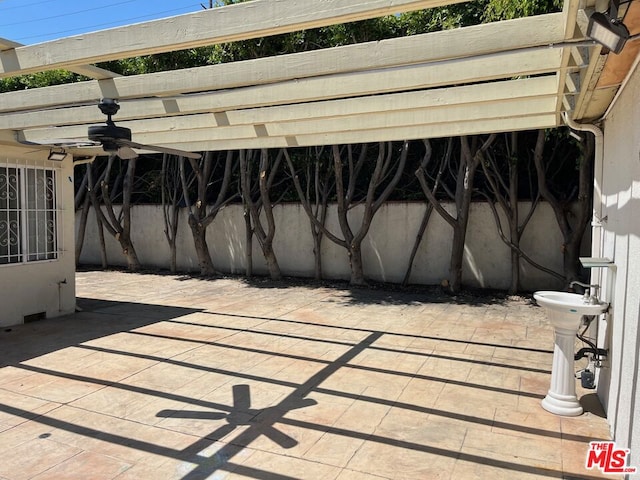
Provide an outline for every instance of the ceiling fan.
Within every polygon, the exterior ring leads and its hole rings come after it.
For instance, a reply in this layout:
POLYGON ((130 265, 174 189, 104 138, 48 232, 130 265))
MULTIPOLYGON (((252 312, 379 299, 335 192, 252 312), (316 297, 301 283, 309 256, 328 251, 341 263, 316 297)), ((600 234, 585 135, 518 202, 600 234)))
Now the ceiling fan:
POLYGON ((110 153, 118 155, 121 159, 130 159, 135 158, 139 155, 133 150, 135 148, 140 149, 149 150, 197 159, 202 158, 199 154, 181 150, 158 146, 141 144, 132 141, 131 131, 129 128, 117 126, 112 119, 112 116, 116 114, 121 106, 113 99, 105 98, 100 101, 98 106, 103 114, 107 115, 106 124, 89 126, 88 131, 88 136, 89 140, 102 144, 104 151, 110 153))
MULTIPOLYGON (((133 159, 139 156, 133 149, 140 149, 196 159, 201 159, 201 154, 160 146, 143 144, 132 141, 131 129, 116 125, 111 117, 119 111, 120 106, 115 99, 103 98, 98 105, 102 113, 107 116, 106 124, 88 126, 88 140, 64 140, 56 139, 45 143, 58 147, 84 147, 101 145, 105 152, 116 155, 122 159, 133 159)), ((17 132, 17 140, 21 143, 29 145, 39 145, 25 140, 22 132, 17 132)))

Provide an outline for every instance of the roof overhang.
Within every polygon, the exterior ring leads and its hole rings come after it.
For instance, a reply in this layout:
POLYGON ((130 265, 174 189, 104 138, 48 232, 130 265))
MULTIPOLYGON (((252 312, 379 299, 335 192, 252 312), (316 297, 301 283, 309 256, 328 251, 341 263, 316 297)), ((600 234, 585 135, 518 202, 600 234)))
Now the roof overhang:
MULTIPOLYGON (((102 97, 116 98, 123 106, 115 119, 118 124, 133 129, 133 141, 195 151, 318 145, 427 138, 556 127, 562 125, 563 111, 578 121, 599 119, 611 102, 625 75, 619 74, 612 80, 602 80, 614 55, 602 56, 600 47, 583 39, 591 4, 575 0, 566 0, 563 12, 420 35, 232 63, 124 77, 96 70, 97 80, 0 94, 0 143, 45 145, 69 139, 86 140, 87 126, 105 121, 96 105, 102 97)), ((443 0, 333 0, 322 2, 300 2, 292 0, 260 0, 28 46, 0 42, 0 77, 58 68, 79 69, 96 62, 275 34, 456 2, 443 0)), ((609 69, 628 72, 638 55, 638 45, 630 41, 619 57, 627 59, 623 66, 609 69)), ((629 6, 630 32, 638 28, 638 1, 629 6)), ((80 155, 99 153, 96 148, 69 147, 80 155)))

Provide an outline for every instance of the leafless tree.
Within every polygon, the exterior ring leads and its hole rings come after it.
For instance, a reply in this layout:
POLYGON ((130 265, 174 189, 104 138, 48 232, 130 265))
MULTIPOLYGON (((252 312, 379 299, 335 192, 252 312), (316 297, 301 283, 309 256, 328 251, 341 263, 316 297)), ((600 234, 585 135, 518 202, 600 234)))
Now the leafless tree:
POLYGON ((80 218, 78 218, 75 247, 75 258, 76 266, 79 266, 81 253, 83 248, 87 222, 91 199, 87 189, 93 186, 88 186, 89 167, 85 164, 83 179, 77 189, 74 202, 76 214, 80 210, 80 218))
POLYGON ((479 137, 460 137, 460 150, 459 159, 455 176, 455 192, 453 196, 456 211, 454 216, 450 214, 436 197, 432 189, 427 183, 424 169, 419 169, 416 173, 423 191, 436 210, 453 229, 453 236, 451 256, 449 271, 448 288, 453 293, 459 292, 462 284, 462 270, 464 251, 470 208, 473 192, 474 179, 477 168, 483 160, 484 154, 494 141, 497 135, 491 134, 482 144, 479 137))
POLYGON ((328 209, 329 197, 335 185, 333 178, 330 160, 326 154, 329 149, 321 146, 307 149, 304 156, 301 160, 302 165, 297 168, 288 151, 284 150, 284 154, 300 201, 303 205, 305 212, 309 215, 310 229, 313 241, 314 265, 314 276, 316 280, 322 279, 322 242, 328 209))
MULTIPOLYGON (((432 214, 434 206, 428 200, 425 204, 425 209, 421 223, 417 233, 415 241, 410 254, 407 269, 401 285, 407 286, 410 280, 415 258, 432 214)), ((433 192, 436 196, 440 181, 451 154, 452 139, 449 139, 447 154, 442 156, 438 170, 435 176, 433 192)), ((433 151, 430 140, 427 139, 423 140, 425 148, 425 152, 416 175, 419 175, 421 171, 426 171, 432 157, 433 151)))
MULTIPOLYGON (((87 172, 88 184, 87 193, 90 199, 91 205, 96 213, 96 224, 98 232, 101 257, 101 265, 104 270, 108 267, 108 260, 104 235, 103 215, 100 214, 103 212, 97 213, 101 208, 100 196, 98 186, 104 177, 105 170, 103 170, 96 180, 94 172, 95 163, 87 164, 87 172)), ((76 252, 79 256, 79 251, 76 252)))
POLYGON ((336 145, 331 146, 335 179, 338 223, 342 234, 342 238, 328 230, 314 215, 308 203, 302 203, 309 218, 329 239, 347 250, 351 272, 350 285, 366 285, 362 256, 362 243, 369 231, 374 216, 391 194, 402 176, 408 155, 409 143, 405 140, 397 156, 392 143, 379 142, 374 168, 364 192, 359 192, 357 188, 366 162, 371 160, 369 153, 370 144, 348 145, 341 148, 336 145), (357 231, 353 230, 349 215, 350 210, 359 205, 363 205, 362 219, 357 231), (355 151, 358 147, 357 158, 355 151))
POLYGON ((184 197, 181 180, 180 171, 180 162, 184 160, 173 155, 163 154, 160 180, 161 184, 161 199, 163 214, 164 232, 170 251, 170 271, 174 274, 177 270, 177 249, 176 245, 180 213, 180 204, 184 202, 184 197))
POLYGON ((562 250, 563 254, 563 274, 567 287, 570 282, 579 278, 580 266, 579 260, 581 243, 590 220, 592 204, 594 140, 593 135, 584 135, 581 143, 582 151, 580 158, 569 158, 557 148, 561 142, 556 136, 549 142, 545 142, 545 130, 539 130, 534 155, 539 190, 541 195, 549 204, 553 210, 563 238, 562 250), (553 165, 564 160, 574 161, 578 171, 577 185, 570 191, 553 192, 551 185, 553 175, 549 171, 553 165), (545 145, 551 143, 551 152, 545 154, 545 145))
POLYGON ((505 133, 504 150, 501 162, 489 149, 485 156, 485 161, 481 163, 487 186, 487 192, 483 192, 494 217, 500 238, 511 249, 511 278, 509 293, 514 294, 520 290, 520 262, 521 258, 536 268, 558 278, 563 279, 562 275, 536 262, 521 248, 520 243, 522 236, 540 201, 541 196, 539 191, 533 194, 528 210, 521 221, 519 206, 519 169, 523 160, 520 156, 518 141, 519 137, 518 132, 505 133), (496 204, 501 208, 507 223, 508 236, 505 232, 496 204))
POLYGON ((275 220, 273 214, 273 207, 275 202, 271 201, 270 193, 284 154, 284 150, 280 149, 272 163, 269 150, 240 150, 240 188, 245 209, 245 220, 247 228, 247 277, 252 274, 251 250, 252 246, 251 238, 255 235, 258 240, 266 262, 271 279, 278 280, 282 277, 279 265, 273 247, 273 242, 276 231, 275 220), (263 225, 262 212, 267 226, 263 225), (253 169, 257 163, 257 169, 253 169), (255 171, 257 178, 253 175, 255 171))
POLYGON ((202 276, 216 274, 207 243, 206 236, 207 227, 213 222, 220 210, 235 198, 235 194, 231 192, 229 188, 234 168, 234 150, 225 152, 206 152, 199 161, 189 157, 190 169, 188 173, 183 156, 179 158, 179 169, 182 188, 182 194, 188 213, 188 223, 191 230, 202 276), (196 186, 195 203, 192 199, 191 185, 194 181, 196 186), (215 201, 209 205, 208 200, 210 195, 215 196, 215 201))
MULTIPOLYGON (((133 190, 134 179, 136 166, 136 159, 131 159, 126 161, 126 172, 122 176, 122 204, 117 216, 116 215, 110 192, 109 182, 114 164, 118 158, 114 155, 110 155, 108 159, 106 168, 100 181, 100 186, 104 208, 106 215, 97 203, 94 203, 94 209, 99 222, 118 241, 127 262, 128 269, 135 272, 141 268, 131 237, 131 197, 133 190)), ((115 186, 120 185, 116 179, 115 186)), ((93 197, 97 200, 97 196, 93 197)))

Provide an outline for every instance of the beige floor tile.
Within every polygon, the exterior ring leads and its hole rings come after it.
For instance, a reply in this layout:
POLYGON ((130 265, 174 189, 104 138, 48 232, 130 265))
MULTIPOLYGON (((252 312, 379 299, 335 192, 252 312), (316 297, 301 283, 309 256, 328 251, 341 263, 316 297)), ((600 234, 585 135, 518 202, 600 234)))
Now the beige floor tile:
POLYGON ((427 447, 417 448, 416 446, 410 447, 402 443, 381 443, 373 441, 367 441, 355 454, 346 466, 348 469, 398 480, 433 479, 451 479, 451 473, 456 462, 457 452, 427 447))
POLYGON ((551 438, 556 439, 560 438, 560 418, 541 409, 534 413, 530 412, 516 411, 508 409, 496 409, 492 431, 508 435, 527 437, 540 442, 545 442, 547 438, 551 438))
POLYGON ((16 480, 29 479, 50 469, 81 452, 80 448, 75 448, 67 445, 61 444, 46 438, 37 438, 6 450, 3 449, 0 465, 0 475, 16 480))
POLYGON ((41 438, 49 438, 52 427, 32 421, 24 422, 16 426, 12 426, 0 432, 0 443, 3 449, 8 449, 13 448, 30 441, 41 438))
POLYGON ((0 388, 0 423, 10 426, 19 425, 33 418, 59 407, 59 403, 39 398, 35 398, 28 395, 0 388))
POLYGON ((578 417, 561 417, 561 427, 562 437, 570 436, 568 435, 585 437, 591 439, 588 441, 603 440, 610 440, 610 436, 607 424, 603 420, 600 416, 587 412, 578 417))
POLYGON ((460 423, 456 423, 434 415, 427 415, 423 413, 399 408, 392 408, 374 431, 374 436, 394 440, 452 451, 459 451, 467 434, 467 426, 460 423))
POLYGON ((6 466, 35 451, 39 462, 29 458, 27 474, 56 479, 78 470, 93 470, 98 478, 177 480, 189 475, 201 478, 274 478, 362 480, 437 479, 523 479, 551 477, 598 478, 598 472, 584 472, 583 463, 589 440, 609 438, 608 427, 592 391, 578 391, 588 413, 576 418, 558 418, 539 406, 550 382, 552 334, 546 317, 522 300, 509 298, 500 304, 467 304, 397 292, 296 285, 266 288, 232 278, 203 279, 112 271, 78 273, 78 293, 91 308, 77 315, 13 329, 0 376, 0 444, 11 453, 0 465, 0 480, 23 478, 6 466), (249 389, 251 403, 234 408, 233 388, 249 389))
POLYGON ((66 378, 64 374, 60 374, 60 376, 50 375, 43 375, 37 374, 37 376, 29 377, 35 381, 29 385, 29 388, 17 387, 8 383, 6 387, 10 389, 13 388, 31 397, 58 403, 68 403, 104 388, 101 383, 94 383, 66 378))
POLYGON ((397 403, 412 405, 420 407, 430 407, 435 404, 439 395, 444 388, 446 382, 436 377, 431 377, 424 375, 412 378, 405 387, 400 395, 397 399, 397 403))
POLYGON ((265 451, 288 456, 303 458, 305 453, 315 445, 324 433, 324 429, 317 428, 309 428, 305 425, 292 425, 286 422, 267 422, 259 424, 256 428, 260 431, 261 435, 248 446, 253 449, 265 451))
POLYGON ((295 360, 271 377, 280 380, 296 384, 301 385, 308 381, 328 366, 324 361, 308 360, 310 361, 300 360, 295 360))
POLYGON ((262 479, 269 479, 271 475, 280 475, 301 480, 334 480, 339 474, 341 470, 337 467, 288 456, 262 451, 256 451, 247 458, 242 460, 232 473, 225 477, 230 480, 264 478, 262 479))
POLYGON ((535 395, 541 400, 546 395, 550 385, 551 375, 532 372, 521 372, 520 390, 532 396, 535 395))
POLYGON ((323 393, 311 392, 306 398, 315 402, 315 404, 307 406, 304 408, 290 410, 284 413, 284 418, 298 420, 311 423, 317 425, 322 425, 329 426, 334 425, 337 421, 355 401, 355 399, 323 393))
POLYGON ((338 419, 333 425, 333 427, 348 431, 352 431, 361 434, 373 433, 377 427, 388 412, 391 407, 387 405, 373 403, 361 400, 355 400, 348 408, 338 419))
POLYGON ((467 380, 472 383, 489 387, 495 387, 501 391, 512 392, 515 396, 520 389, 521 381, 521 372, 500 368, 490 364, 479 364, 472 366, 467 380))
POLYGON ((182 454, 177 458, 157 458, 155 462, 138 463, 115 478, 119 480, 181 480, 190 474, 195 475, 199 478, 207 478, 224 479, 233 471, 237 463, 241 462, 254 452, 248 449, 231 448, 221 442, 212 442, 206 448, 190 455, 182 454))
POLYGON ((545 464, 562 466, 561 442, 559 438, 545 437, 543 441, 533 438, 495 432, 482 429, 469 429, 463 443, 462 451, 471 452, 484 452, 483 455, 491 457, 495 455, 505 458, 515 458, 527 465, 541 465, 545 464))
POLYGON ((391 480, 390 478, 386 477, 359 472, 347 469, 343 469, 340 474, 335 480, 391 480))
POLYGON ((33 480, 43 480, 47 479, 64 480, 75 480, 86 475, 93 480, 110 480, 131 467, 129 464, 111 457, 90 452, 82 452, 62 462, 42 473, 33 477, 33 480))
POLYGON ((35 372, 26 369, 19 366, 8 365, 0 368, 0 388, 4 386, 5 384, 19 381, 24 378, 35 374, 35 372))
POLYGON ((518 393, 517 389, 514 391, 500 387, 492 387, 474 383, 468 386, 463 383, 458 383, 454 384, 446 384, 439 396, 435 406, 439 408, 445 408, 449 405, 454 405, 458 403, 469 405, 471 411, 484 406, 489 406, 495 408, 516 408, 518 401, 518 393))
MULTIPOLYGON (((130 331, 118 333, 98 338, 85 342, 81 348, 87 348, 102 349, 125 355, 129 352, 144 355, 161 355, 161 358, 169 358, 194 348, 193 342, 176 339, 150 336, 137 333, 135 329, 130 331)), ((96 351, 96 355, 101 354, 101 351, 96 351)))
POLYGON ((501 466, 489 465, 473 460, 472 456, 460 459, 456 462, 452 472, 451 479, 478 480, 536 480, 542 478, 539 472, 530 469, 526 466, 522 466, 520 470, 517 464, 512 468, 505 468, 501 466))
POLYGON ((461 355, 457 354, 461 359, 438 354, 437 356, 428 357, 423 365, 417 373, 417 374, 448 380, 465 381, 468 377, 473 364, 461 355))
POLYGON ((502 349, 497 347, 490 344, 483 344, 479 342, 475 343, 467 343, 463 352, 469 355, 480 356, 490 359, 502 349))
POLYGON ((360 435, 356 436, 349 436, 348 434, 332 433, 331 431, 323 434, 312 447, 304 453, 303 458, 313 461, 334 466, 343 467, 349 462, 357 450, 364 444, 365 440, 360 435))
POLYGON ((63 406, 48 414, 47 422, 56 428, 51 433, 51 439, 72 446, 115 457, 130 463, 135 463, 146 457, 151 458, 156 455, 165 456, 172 456, 193 444, 199 438, 193 436, 154 427, 77 408, 63 406))

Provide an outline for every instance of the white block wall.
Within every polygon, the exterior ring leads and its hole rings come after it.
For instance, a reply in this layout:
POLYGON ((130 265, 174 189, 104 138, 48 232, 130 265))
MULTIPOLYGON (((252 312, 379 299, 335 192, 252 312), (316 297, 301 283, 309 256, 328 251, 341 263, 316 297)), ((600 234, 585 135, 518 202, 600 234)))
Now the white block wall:
MULTIPOLYGON (((363 246, 365 275, 372 280, 400 283, 404 277, 409 257, 426 205, 422 203, 392 202, 383 206, 377 214, 363 246)), ((499 238, 491 212, 486 204, 474 203, 472 209, 467 239, 463 277, 466 284, 478 287, 507 289, 510 282, 510 251, 499 238)), ((278 205, 274 210, 277 227, 274 248, 284 275, 310 277, 315 273, 309 221, 302 207, 296 204, 278 205)), ((207 238, 215 267, 222 272, 242 274, 245 268, 245 229, 241 205, 231 205, 220 212, 208 230, 207 238)), ((438 284, 448 276, 451 236, 451 227, 434 211, 414 263, 411 284, 438 284)), ((135 206, 132 214, 133 240, 142 265, 164 268, 168 268, 169 250, 163 231, 162 209, 158 206, 135 206)), ((549 205, 543 203, 539 206, 522 239, 523 249, 538 262, 557 271, 562 272, 561 235, 549 205)), ((325 237, 323 241, 323 269, 326 278, 349 279, 349 269, 346 251, 325 237)), ((181 270, 198 271, 198 263, 186 217, 182 215, 178 237, 178 266, 181 270)), ((522 262, 522 283, 526 290, 557 288, 561 286, 558 280, 522 262)), ((100 253, 93 212, 89 218, 81 262, 88 264, 100 264, 100 253)), ((126 265, 116 241, 105 232, 107 239, 109 263, 113 265, 126 265)), ((257 240, 254 239, 254 272, 265 275, 267 271, 257 240)), ((327 224, 333 233, 340 234, 334 206, 328 216, 327 224)), ((357 208, 353 213, 354 231, 362 210, 357 208)))

